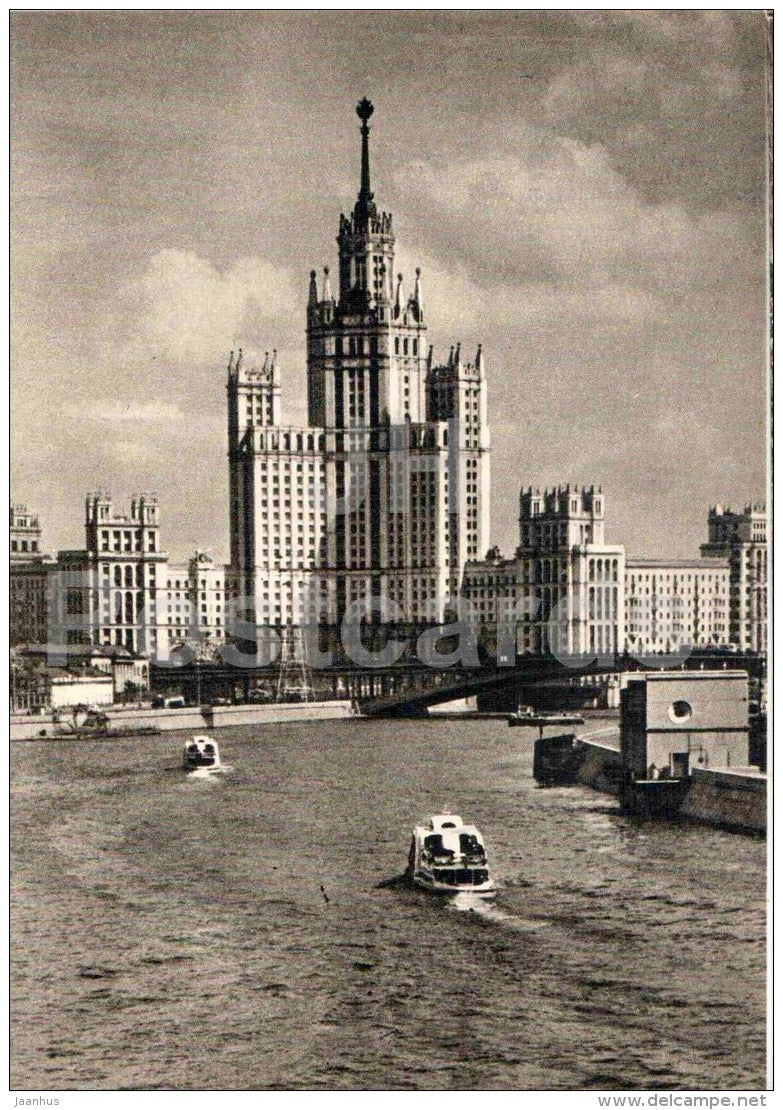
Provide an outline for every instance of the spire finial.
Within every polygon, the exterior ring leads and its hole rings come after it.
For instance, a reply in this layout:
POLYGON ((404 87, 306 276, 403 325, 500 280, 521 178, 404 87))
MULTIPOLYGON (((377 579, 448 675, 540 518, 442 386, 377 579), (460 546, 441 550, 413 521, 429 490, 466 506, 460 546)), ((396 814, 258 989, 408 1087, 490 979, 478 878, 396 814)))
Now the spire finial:
POLYGON ((329 277, 329 266, 324 266, 323 271, 324 275, 322 295, 322 301, 332 301, 332 295, 329 277))
POLYGON ((362 122, 361 131, 362 140, 360 189, 356 208, 364 215, 368 214, 373 197, 370 187, 369 142, 369 129, 368 122, 374 111, 372 103, 365 97, 356 105, 356 112, 362 122))
POLYGON ((371 101, 365 96, 357 105, 356 109, 357 115, 365 126, 375 110, 371 101))

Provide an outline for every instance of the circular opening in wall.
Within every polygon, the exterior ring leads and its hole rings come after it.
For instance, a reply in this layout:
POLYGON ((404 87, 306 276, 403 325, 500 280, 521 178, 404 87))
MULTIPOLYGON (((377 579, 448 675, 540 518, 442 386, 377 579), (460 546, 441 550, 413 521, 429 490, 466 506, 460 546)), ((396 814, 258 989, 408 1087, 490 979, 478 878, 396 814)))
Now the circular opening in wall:
POLYGON ((669 715, 671 720, 678 723, 684 722, 691 718, 692 714, 692 708, 689 702, 682 700, 678 700, 673 703, 669 710, 669 715))

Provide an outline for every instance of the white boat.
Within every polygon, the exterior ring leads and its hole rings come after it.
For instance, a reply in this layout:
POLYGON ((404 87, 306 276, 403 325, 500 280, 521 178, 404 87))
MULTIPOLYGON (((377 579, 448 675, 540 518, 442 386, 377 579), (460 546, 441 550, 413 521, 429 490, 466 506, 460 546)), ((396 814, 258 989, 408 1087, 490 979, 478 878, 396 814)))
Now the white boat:
POLYGON ((433 892, 450 893, 468 892, 487 896, 495 893, 495 885, 490 876, 484 839, 474 825, 465 825, 458 815, 444 814, 431 817, 428 825, 415 827, 410 848, 407 874, 414 885, 433 892))
POLYGON ((196 735, 185 743, 183 751, 183 766, 184 770, 209 769, 217 770, 221 767, 218 745, 211 737, 203 735, 196 735))

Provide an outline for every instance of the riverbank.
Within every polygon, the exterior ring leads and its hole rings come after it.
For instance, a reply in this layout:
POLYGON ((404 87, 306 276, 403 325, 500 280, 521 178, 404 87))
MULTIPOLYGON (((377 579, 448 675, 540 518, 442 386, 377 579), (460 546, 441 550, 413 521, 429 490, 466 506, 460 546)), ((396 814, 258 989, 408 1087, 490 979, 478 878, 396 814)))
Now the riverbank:
MULTIPOLYGON (((199 729, 219 729, 229 727, 350 718, 353 714, 350 700, 256 704, 221 706, 199 706, 171 709, 113 707, 106 710, 110 731, 118 731, 151 728, 151 733, 199 729)), ((40 717, 10 718, 10 740, 15 741, 59 738, 53 736, 55 726, 51 717, 40 717), (45 737, 40 736, 43 729, 45 737)))
POLYGON ((646 818, 690 820, 731 831, 759 834, 765 833, 767 818, 767 777, 756 768, 695 768, 687 778, 634 782, 623 787, 622 758, 618 735, 601 738, 601 742, 569 734, 541 738, 535 742, 534 775, 540 781, 548 785, 580 784, 620 798, 625 811, 646 818))

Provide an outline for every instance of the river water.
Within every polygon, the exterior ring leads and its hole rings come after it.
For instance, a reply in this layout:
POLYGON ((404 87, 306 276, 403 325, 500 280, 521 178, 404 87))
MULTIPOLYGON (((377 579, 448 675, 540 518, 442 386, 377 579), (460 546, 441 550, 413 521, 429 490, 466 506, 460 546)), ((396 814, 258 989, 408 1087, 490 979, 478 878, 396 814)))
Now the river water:
POLYGON ((179 771, 181 734, 111 743, 32 743, 12 745, 12 1088, 17 1089, 425 1089, 429 1090, 759 1088, 765 1083, 765 843, 705 828, 634 822, 618 815, 613 799, 580 787, 539 789, 532 779, 533 734, 498 721, 332 721, 224 730, 217 734, 228 774, 200 778, 179 771), (496 900, 476 907, 381 883, 403 871, 412 825, 447 808, 482 828, 500 889, 496 900))

